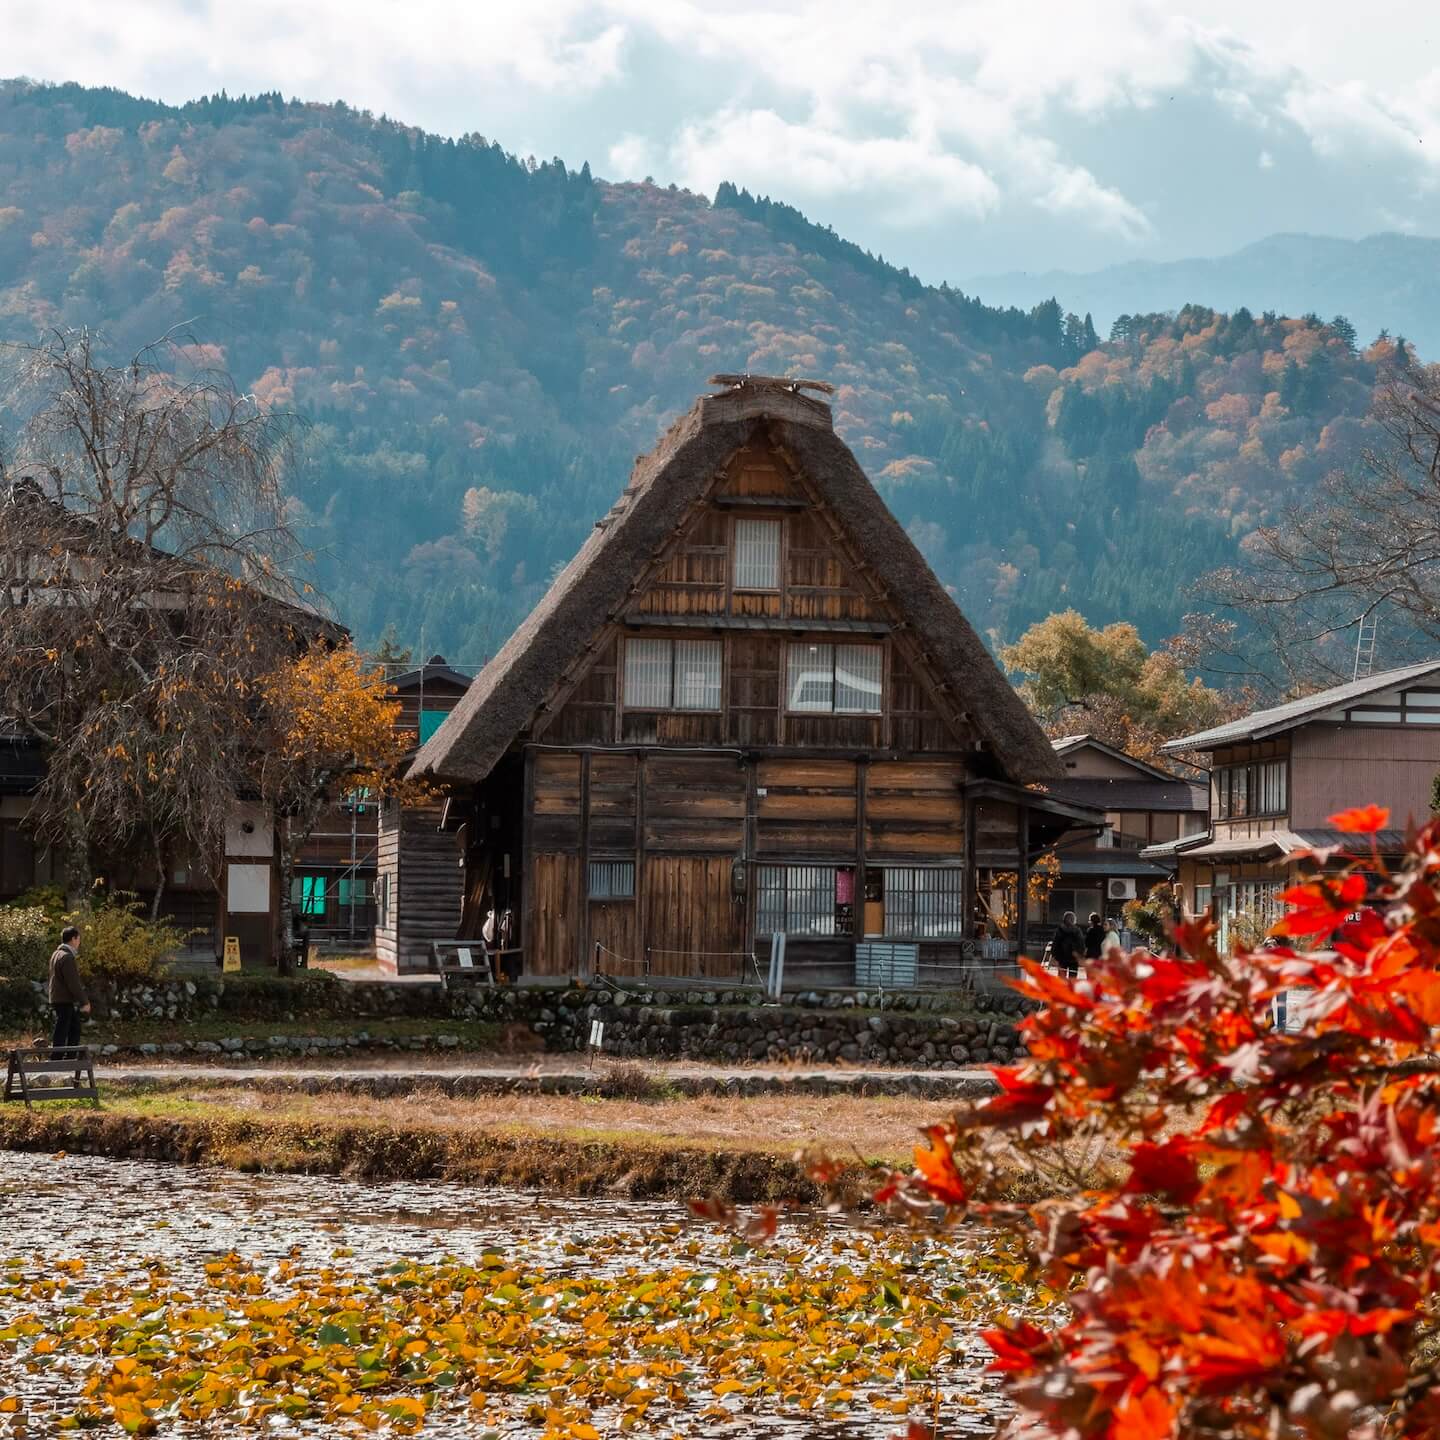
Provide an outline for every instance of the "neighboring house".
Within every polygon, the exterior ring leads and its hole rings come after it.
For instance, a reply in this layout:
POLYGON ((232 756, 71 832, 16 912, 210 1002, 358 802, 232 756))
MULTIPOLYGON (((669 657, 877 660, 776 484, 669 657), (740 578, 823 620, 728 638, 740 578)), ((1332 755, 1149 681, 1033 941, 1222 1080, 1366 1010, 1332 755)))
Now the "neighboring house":
MULTIPOLYGON (((159 912, 186 932, 191 952, 220 956, 224 937, 237 937, 245 965, 271 964, 279 950, 279 869, 273 825, 263 806, 238 794, 227 823, 217 882, 194 854, 171 858, 159 912)), ((51 546, 38 566, 30 546, 13 538, 27 535, 21 523, 9 541, 18 547, 0 567, 0 606, 43 608, 66 603, 65 588, 82 582, 98 563, 87 547, 88 521, 48 499, 33 481, 22 477, 9 484, 2 503, 19 507, 44 507, 34 513, 62 522, 50 529, 51 546)), ((65 882, 63 858, 36 842, 25 822, 45 772, 44 747, 19 731, 0 734, 0 903, 36 886, 65 882)), ((157 888, 152 861, 101 851, 93 857, 108 890, 132 892, 148 908, 157 888)), ((273 607, 272 618, 284 624, 298 646, 318 637, 335 644, 347 635, 344 629, 309 607, 252 590, 257 599, 273 607)), ((157 613, 182 616, 190 601, 181 589, 151 590, 144 601, 157 613)), ((122 543, 138 552, 161 556, 166 552, 127 537, 122 543)))
MULTIPOLYGON (((832 428, 831 409, 788 381, 748 377, 698 401, 637 464, 623 495, 421 752, 411 773, 449 787, 448 824, 462 830, 469 902, 463 922, 453 901, 420 900, 436 923, 471 924, 487 901, 514 907, 527 975, 646 974, 738 978, 766 967, 773 935, 787 934, 786 974, 794 981, 856 983, 876 961, 856 944, 870 938, 900 942, 900 973, 923 979, 957 978, 976 928, 1012 914, 1032 859, 1075 824, 1099 824, 1098 813, 1027 786, 1061 779, 1061 762, 977 636, 832 428)), ((395 878, 395 965, 426 963, 422 931, 405 936, 410 898, 403 869, 395 878)), ((1005 950, 1023 941, 1024 914, 1014 918, 1005 950)))
POLYGON ((1342 842, 1346 838, 1328 825, 1328 817, 1344 809, 1372 802, 1390 809, 1392 827, 1378 837, 1383 854, 1401 853, 1406 823, 1430 817, 1432 784, 1440 765, 1440 660, 1373 675, 1168 743, 1166 751, 1210 754, 1209 825, 1205 834, 1148 849, 1144 858, 1177 861, 1185 904, 1198 913, 1212 904, 1226 942, 1238 916, 1253 922, 1273 920, 1280 909, 1278 894, 1299 874, 1303 850, 1342 842))
POLYGON ((1065 911, 1074 911, 1082 923, 1092 913, 1118 917, 1125 902, 1146 896, 1155 884, 1172 880, 1177 865, 1174 859, 1147 858, 1141 854, 1150 846, 1202 834, 1207 826, 1207 789, 1202 781, 1183 778, 1134 758, 1086 733, 1054 741, 1054 748, 1064 768, 1065 778, 1048 786, 1051 794, 1104 812, 1104 828, 1094 837, 1082 835, 1068 839, 1055 851, 1061 870, 1042 914, 1034 917, 1046 926, 1057 926, 1065 911))
MULTIPOLYGON (((377 921, 385 905, 377 892, 378 852, 380 837, 379 804, 363 794, 329 806, 298 856, 292 883, 292 899, 308 939, 332 949, 369 950, 377 941, 377 921)), ((419 667, 408 668, 389 679, 390 690, 401 703, 396 726, 417 735, 416 748, 430 737, 464 694, 472 677, 450 667, 443 656, 436 655, 419 667)), ((450 872, 458 866, 452 838, 450 872)))

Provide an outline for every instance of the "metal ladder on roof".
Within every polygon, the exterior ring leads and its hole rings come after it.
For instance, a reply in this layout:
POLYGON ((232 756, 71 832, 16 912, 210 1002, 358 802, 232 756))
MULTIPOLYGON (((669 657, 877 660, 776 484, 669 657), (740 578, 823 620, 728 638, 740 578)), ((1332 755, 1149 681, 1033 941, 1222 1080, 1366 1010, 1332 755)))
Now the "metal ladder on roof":
POLYGON ((1352 678, 1356 681, 1372 676, 1375 656, 1378 622, 1378 614, 1373 611, 1361 617, 1357 638, 1352 678))

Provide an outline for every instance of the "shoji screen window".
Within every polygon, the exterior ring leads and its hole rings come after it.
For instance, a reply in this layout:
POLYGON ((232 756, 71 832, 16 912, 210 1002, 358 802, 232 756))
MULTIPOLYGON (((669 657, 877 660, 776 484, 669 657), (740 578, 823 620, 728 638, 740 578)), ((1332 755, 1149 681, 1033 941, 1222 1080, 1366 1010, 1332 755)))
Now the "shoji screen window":
POLYGON ((713 711, 721 708, 722 646, 719 641, 703 641, 635 638, 627 641, 625 648, 624 704, 627 709, 713 711))
POLYGON ((754 591, 774 591, 780 588, 781 521, 777 520, 740 518, 735 521, 733 586, 735 590, 754 591))
POLYGON ((883 680, 883 648, 876 645, 799 644, 790 644, 787 665, 787 706, 790 711, 800 713, 880 714, 883 680))

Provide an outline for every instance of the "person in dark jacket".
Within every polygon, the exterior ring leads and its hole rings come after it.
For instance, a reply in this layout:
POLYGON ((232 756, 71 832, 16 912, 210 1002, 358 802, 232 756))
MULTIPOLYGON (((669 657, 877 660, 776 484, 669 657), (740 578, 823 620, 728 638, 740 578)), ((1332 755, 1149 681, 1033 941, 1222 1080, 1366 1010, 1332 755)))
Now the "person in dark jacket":
POLYGON ((81 1015, 89 1013, 91 1008, 82 983, 78 965, 80 933, 76 926, 67 926, 62 933, 60 945, 51 956, 49 964, 48 998, 55 1012, 55 1020, 52 1041, 53 1048, 74 1048, 81 1044, 81 1015))
POLYGON ((1051 943, 1051 952, 1061 973, 1074 978, 1078 971, 1078 957, 1085 951, 1085 935, 1077 926, 1075 912, 1066 911, 1051 943))
POLYGON ((1090 913, 1088 926, 1084 933, 1084 953, 1087 960, 1098 960, 1103 955, 1103 947, 1106 931, 1099 913, 1090 913))

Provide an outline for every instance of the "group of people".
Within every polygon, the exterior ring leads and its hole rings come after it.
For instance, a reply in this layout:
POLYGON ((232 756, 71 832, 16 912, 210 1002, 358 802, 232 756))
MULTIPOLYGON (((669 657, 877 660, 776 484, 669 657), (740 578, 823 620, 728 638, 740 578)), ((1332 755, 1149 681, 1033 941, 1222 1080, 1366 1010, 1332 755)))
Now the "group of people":
POLYGON ((1067 911, 1049 945, 1049 952, 1061 974, 1073 977, 1077 974, 1081 961, 1098 960, 1113 947, 1119 947, 1121 943, 1119 923, 1112 919, 1104 921, 1099 913, 1090 913, 1088 926, 1083 930, 1078 926, 1075 912, 1067 911))

